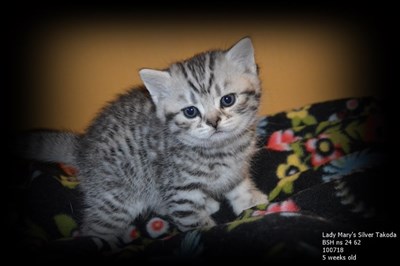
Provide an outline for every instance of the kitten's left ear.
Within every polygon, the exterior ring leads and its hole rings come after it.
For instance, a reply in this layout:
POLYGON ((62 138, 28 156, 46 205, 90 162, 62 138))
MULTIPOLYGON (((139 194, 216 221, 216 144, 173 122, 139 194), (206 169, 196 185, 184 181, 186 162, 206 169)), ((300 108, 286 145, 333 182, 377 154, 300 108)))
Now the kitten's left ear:
POLYGON ((168 84, 169 86, 171 76, 170 75, 167 71, 163 71, 150 69, 141 69, 139 72, 141 78, 144 83, 145 86, 149 92, 152 98, 154 103, 157 104, 161 98, 165 97, 168 93, 168 84))
POLYGON ((255 61, 254 54, 254 50, 251 39, 249 37, 245 37, 239 41, 233 46, 228 50, 226 55, 228 59, 232 60, 238 63, 243 66, 247 69, 252 73, 256 74, 257 72, 257 67, 255 61))

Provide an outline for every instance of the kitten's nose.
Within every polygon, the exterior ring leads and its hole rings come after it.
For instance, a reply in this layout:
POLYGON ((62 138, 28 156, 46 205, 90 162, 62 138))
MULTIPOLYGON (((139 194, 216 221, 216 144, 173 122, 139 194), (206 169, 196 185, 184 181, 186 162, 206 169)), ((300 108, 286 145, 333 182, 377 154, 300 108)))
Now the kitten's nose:
POLYGON ((207 123, 210 127, 211 126, 216 129, 220 120, 221 120, 219 116, 212 116, 214 117, 210 117, 206 119, 206 125, 207 123))

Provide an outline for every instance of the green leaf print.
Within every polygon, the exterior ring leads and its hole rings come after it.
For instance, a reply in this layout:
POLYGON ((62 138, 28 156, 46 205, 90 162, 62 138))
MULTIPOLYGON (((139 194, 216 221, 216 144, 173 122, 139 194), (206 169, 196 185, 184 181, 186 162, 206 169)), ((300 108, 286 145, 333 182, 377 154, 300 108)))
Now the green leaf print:
POLYGON ((351 123, 345 128, 345 132, 353 139, 362 139, 363 131, 362 125, 361 127, 360 124, 362 124, 358 121, 355 121, 351 123))
POLYGON ((313 125, 317 123, 317 121, 314 116, 310 115, 306 116, 303 120, 303 123, 307 125, 313 125))
POLYGON ((268 197, 269 201, 271 201, 275 199, 280 193, 282 189, 278 184, 269 194, 268 197))
POLYGON ((303 157, 304 153, 303 149, 300 142, 295 142, 290 145, 295 154, 300 158, 303 157))
POLYGON ((298 117, 294 117, 293 119, 292 117, 292 126, 295 127, 299 126, 301 124, 302 120, 298 117))
POLYGON ((61 214, 54 216, 54 219, 57 227, 62 236, 67 237, 71 236, 73 231, 74 230, 78 228, 78 227, 75 221, 69 216, 65 214, 61 214))
POLYGON ((50 238, 47 232, 41 227, 32 221, 28 219, 25 221, 27 228, 26 233, 31 237, 36 238, 47 241, 50 238))

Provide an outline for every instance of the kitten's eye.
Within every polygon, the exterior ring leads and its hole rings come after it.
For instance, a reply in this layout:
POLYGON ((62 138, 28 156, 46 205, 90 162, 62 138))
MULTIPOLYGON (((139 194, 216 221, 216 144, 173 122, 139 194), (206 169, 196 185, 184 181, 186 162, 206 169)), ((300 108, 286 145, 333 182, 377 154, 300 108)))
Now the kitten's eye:
POLYGON ((234 94, 229 94, 224 96, 223 96, 220 101, 220 104, 222 108, 227 107, 228 107, 232 106, 235 102, 236 99, 234 94))
POLYGON ((194 118, 199 115, 199 112, 197 108, 193 106, 189 106, 191 107, 187 107, 181 110, 183 111, 183 112, 186 117, 191 119, 194 118))

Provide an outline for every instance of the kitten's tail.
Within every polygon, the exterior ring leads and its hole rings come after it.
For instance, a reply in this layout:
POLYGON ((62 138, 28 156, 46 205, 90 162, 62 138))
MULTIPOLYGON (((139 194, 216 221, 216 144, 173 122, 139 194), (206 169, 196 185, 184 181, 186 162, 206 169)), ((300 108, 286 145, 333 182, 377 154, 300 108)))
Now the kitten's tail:
POLYGON ((79 143, 80 135, 71 132, 53 131, 31 131, 33 132, 22 133, 17 137, 15 149, 16 155, 22 158, 46 162, 56 162, 63 163, 74 166, 76 165, 76 153, 79 143))

